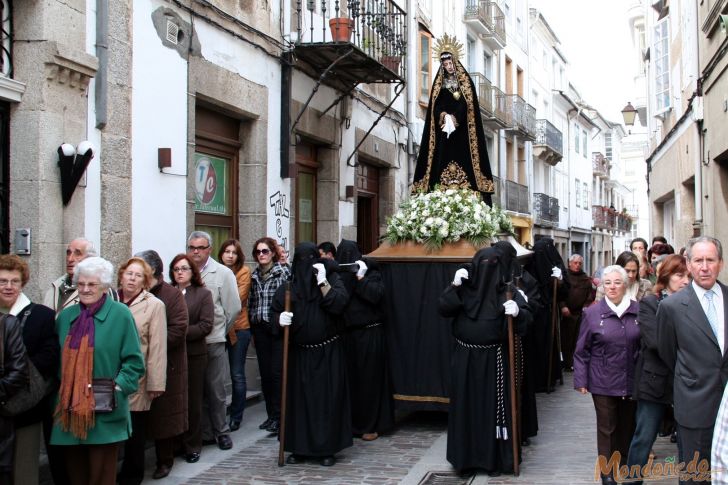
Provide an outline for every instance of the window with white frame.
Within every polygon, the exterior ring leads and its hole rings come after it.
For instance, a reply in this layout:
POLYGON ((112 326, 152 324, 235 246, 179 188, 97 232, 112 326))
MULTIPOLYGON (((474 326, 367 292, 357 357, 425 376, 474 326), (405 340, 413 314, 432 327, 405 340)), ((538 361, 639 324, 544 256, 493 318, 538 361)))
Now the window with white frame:
POLYGON ((583 182, 582 199, 583 197, 582 204, 582 208, 586 210, 588 210, 589 206, 589 196, 588 187, 586 182, 583 182))
POLYGON ((585 158, 586 157, 588 152, 587 149, 587 132, 584 130, 582 130, 582 154, 585 158))
POLYGON ((476 52, 476 42, 472 37, 468 36, 467 39, 467 56, 468 72, 477 72, 476 65, 475 66, 476 60, 475 56, 476 52))
POLYGON ((578 126, 577 124, 574 131, 575 135, 574 142, 575 151, 577 154, 580 153, 580 131, 578 126))
POLYGON ((613 155, 612 148, 612 134, 610 133, 605 133, 605 155, 611 162, 612 160, 613 155))
POLYGON ((581 189, 582 185, 579 179, 575 179, 575 203, 576 207, 581 207, 581 189))
POLYGON ((484 51, 483 54, 484 69, 484 73, 485 77, 489 80, 493 80, 493 65, 492 56, 488 53, 484 51))
POLYGON ((670 97, 670 74, 669 51, 669 37, 668 32, 669 28, 668 17, 657 23, 654 28, 654 56, 653 61, 654 65, 655 103, 655 109, 658 114, 671 108, 670 97))

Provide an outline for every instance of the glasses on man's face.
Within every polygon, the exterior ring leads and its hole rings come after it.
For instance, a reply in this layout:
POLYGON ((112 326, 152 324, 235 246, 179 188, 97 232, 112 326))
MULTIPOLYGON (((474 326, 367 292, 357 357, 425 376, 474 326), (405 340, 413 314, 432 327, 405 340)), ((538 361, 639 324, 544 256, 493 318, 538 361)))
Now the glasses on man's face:
POLYGON ((267 255, 271 253, 270 249, 265 248, 263 249, 257 249, 254 251, 255 255, 267 255))
POLYGON ((188 266, 183 266, 179 267, 174 267, 172 268, 173 272, 177 273, 182 272, 186 272, 191 270, 192 269, 188 266))
POLYGON ((19 279, 14 279, 10 280, 6 279, 0 279, 0 287, 3 287, 10 286, 15 288, 19 288, 23 282, 19 279))
POLYGON ((77 289, 81 291, 86 290, 94 290, 101 285, 98 283, 93 282, 91 283, 78 283, 77 285, 77 289))
POLYGON ((211 248, 210 247, 209 245, 205 246, 195 246, 189 245, 188 248, 188 250, 192 252, 201 251, 211 248))

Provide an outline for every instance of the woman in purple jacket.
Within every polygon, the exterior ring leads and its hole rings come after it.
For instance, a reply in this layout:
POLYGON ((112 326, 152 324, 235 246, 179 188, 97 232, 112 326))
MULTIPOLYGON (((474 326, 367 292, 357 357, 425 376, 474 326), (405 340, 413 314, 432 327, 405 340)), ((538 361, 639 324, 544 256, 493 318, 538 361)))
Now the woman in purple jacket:
MULTIPOLYGON (((640 333, 637 321, 639 307, 638 303, 626 296, 628 277, 623 267, 615 265, 604 268, 602 282, 606 297, 584 311, 574 358, 574 388, 583 394, 591 393, 596 411, 598 452, 603 463, 608 463, 616 451, 620 453, 618 464, 626 463, 627 454, 635 426, 635 416, 636 402, 630 399, 633 391, 634 370, 640 343, 640 333)), ((613 469, 607 470, 605 465, 602 469, 602 483, 614 483, 613 469)))

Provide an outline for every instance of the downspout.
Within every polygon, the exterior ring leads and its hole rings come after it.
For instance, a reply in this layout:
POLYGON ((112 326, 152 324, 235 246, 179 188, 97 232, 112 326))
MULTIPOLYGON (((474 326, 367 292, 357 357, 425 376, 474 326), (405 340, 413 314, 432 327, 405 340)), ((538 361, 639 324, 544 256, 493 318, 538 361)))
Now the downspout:
MULTIPOLYGON (((698 130, 699 158, 695 164, 695 220, 693 224, 693 238, 703 234, 703 172, 705 152, 705 134, 703 128, 704 105, 702 101, 704 100, 702 89, 703 78, 700 74, 700 56, 696 54, 700 51, 700 45, 699 36, 695 35, 695 53, 694 66, 697 78, 696 95, 701 97, 700 108, 700 118, 696 120, 696 126, 698 130)), ((698 16, 698 7, 697 2, 693 2, 693 19, 697 25, 698 16)), ((696 28, 693 32, 698 32, 696 28)))
MULTIPOLYGON (((291 19, 290 15, 291 7, 291 0, 283 0, 281 11, 283 32, 280 34, 284 40, 288 39, 288 50, 281 53, 281 115, 279 147, 280 159, 280 177, 283 179, 290 177, 290 148, 291 134, 290 129, 291 117, 290 110, 292 91, 292 43, 290 42, 291 28, 291 19)), ((300 27, 297 32, 300 33, 300 27)))
POLYGON ((96 129, 102 129, 106 126, 108 118, 108 25, 109 18, 108 0, 96 0, 96 55, 98 59, 99 66, 95 76, 95 91, 96 129))
MULTIPOLYGON (((415 121, 415 101, 417 98, 417 82, 407 82, 406 95, 405 99, 406 107, 406 118, 408 138, 407 145, 407 152, 406 187, 408 186, 413 176, 416 155, 414 147, 421 140, 415 140, 412 128, 415 121)), ((410 54, 407 58, 407 69, 406 73, 408 80, 416 80, 418 75, 416 67, 417 60, 419 27, 414 14, 417 4, 416 0, 407 0, 407 12, 410 12, 413 23, 408 30, 408 50, 410 54)))

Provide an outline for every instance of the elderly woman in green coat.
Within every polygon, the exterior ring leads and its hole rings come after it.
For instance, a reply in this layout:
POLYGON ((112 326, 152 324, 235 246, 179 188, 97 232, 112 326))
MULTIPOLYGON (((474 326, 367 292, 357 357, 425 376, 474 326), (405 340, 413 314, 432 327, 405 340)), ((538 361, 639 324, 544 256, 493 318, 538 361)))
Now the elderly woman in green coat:
POLYGON ((119 443, 128 439, 131 432, 131 422, 127 397, 137 390, 139 380, 145 373, 144 363, 134 319, 126 306, 109 298, 105 291, 112 286, 114 274, 112 264, 100 257, 90 257, 77 264, 74 274, 74 285, 78 288, 80 302, 63 310, 57 317, 57 329, 62 350, 61 384, 59 389, 51 444, 64 446, 69 478, 73 484, 113 485, 116 480, 116 466, 119 443), (96 412, 97 403, 91 390, 93 379, 110 378, 114 380, 115 408, 109 412, 96 412))

